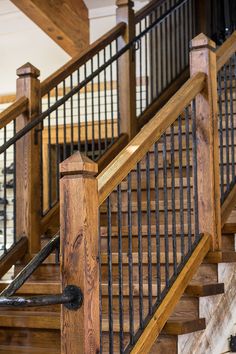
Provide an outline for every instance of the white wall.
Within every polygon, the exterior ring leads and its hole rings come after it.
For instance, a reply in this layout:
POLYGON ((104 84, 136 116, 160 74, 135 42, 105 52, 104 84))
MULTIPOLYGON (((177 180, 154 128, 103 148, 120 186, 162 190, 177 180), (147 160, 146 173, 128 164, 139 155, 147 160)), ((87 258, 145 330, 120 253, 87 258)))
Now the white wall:
MULTIPOLYGON (((0 46, 1 50, 0 61, 0 95, 11 93, 15 92, 16 69, 27 62, 31 62, 35 66, 41 70, 41 79, 45 78, 69 60, 69 56, 35 24, 16 7, 12 4, 10 0, 0 0, 0 46)), ((90 26, 90 42, 94 41, 116 24, 115 13, 115 0, 84 0, 89 8, 90 26)), ((149 1, 143 0, 136 0, 135 4, 136 10, 149 1)))

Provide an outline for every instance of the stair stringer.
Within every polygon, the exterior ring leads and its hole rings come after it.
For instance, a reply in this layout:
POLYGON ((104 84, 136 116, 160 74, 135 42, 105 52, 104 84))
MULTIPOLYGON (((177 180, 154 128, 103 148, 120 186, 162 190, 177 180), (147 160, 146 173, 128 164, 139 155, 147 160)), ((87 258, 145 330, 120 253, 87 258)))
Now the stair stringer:
POLYGON ((200 298, 199 309, 199 316, 206 318, 206 330, 192 333, 178 336, 178 353, 185 354, 219 354, 224 353, 227 340, 232 333, 235 324, 236 312, 236 263, 222 263, 218 265, 218 281, 225 284, 225 293, 221 295, 210 296, 204 298, 200 298))

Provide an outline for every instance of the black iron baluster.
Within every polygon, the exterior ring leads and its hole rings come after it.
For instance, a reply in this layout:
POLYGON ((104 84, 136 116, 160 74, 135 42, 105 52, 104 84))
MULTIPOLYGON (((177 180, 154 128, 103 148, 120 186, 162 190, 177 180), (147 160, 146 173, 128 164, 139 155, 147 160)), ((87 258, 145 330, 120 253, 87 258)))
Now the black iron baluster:
MULTIPOLYGON (((84 104, 85 108, 84 125, 85 137, 84 148, 85 154, 88 155, 88 97, 87 92, 88 94, 87 87, 88 86, 87 84, 84 88, 84 104)), ((84 77, 86 80, 87 76, 87 64, 88 63, 84 64, 84 77)))
MULTIPOLYGON (((108 144, 108 124, 107 107, 107 73, 105 68, 104 73, 104 113, 105 131, 105 150, 107 150, 108 144)), ((104 49, 103 52, 103 56, 104 64, 106 61, 106 49, 104 49)))
POLYGON ((139 284, 139 316, 140 328, 143 328, 143 254, 142 233, 142 197, 141 174, 141 170, 140 161, 137 165, 136 178, 137 176, 137 200, 138 232, 138 259, 139 265, 138 263, 139 284))
POLYGON ((190 167, 191 169, 190 162, 190 150, 189 133, 190 135, 189 128, 189 120, 190 116, 188 107, 187 107, 184 112, 185 118, 185 127, 186 157, 186 168, 187 188, 187 201, 186 199, 187 205, 187 212, 188 242, 188 251, 191 252, 192 246, 192 241, 191 239, 192 235, 191 224, 192 226, 191 217, 191 184, 190 167))
POLYGON ((198 188, 197 167, 197 147, 196 126, 196 105, 195 98, 192 102, 192 131, 193 159, 193 183, 194 203, 194 226, 195 240, 198 241, 199 239, 199 227, 198 206, 198 188))
MULTIPOLYGON (((79 91, 77 95, 79 96, 77 96, 78 102, 78 109, 77 107, 78 115, 78 151, 81 151, 81 101, 80 97, 81 91, 79 91)), ((80 71, 78 68, 77 72, 77 76, 78 86, 80 82, 80 71)))
MULTIPOLYGON (((55 126, 56 132, 56 176, 57 179, 56 184, 56 200, 59 201, 59 184, 60 174, 59 170, 60 156, 59 136, 58 133, 59 133, 58 118, 59 118, 58 113, 58 109, 56 109, 56 115, 55 113, 56 121, 56 128, 55 126)), ((55 89, 55 100, 58 101, 58 86, 56 86, 55 89)), ((41 134, 42 136, 42 133, 41 134)))
MULTIPOLYGON (((75 96, 72 96, 70 102, 70 110, 71 118, 70 116, 71 125, 70 130, 71 132, 70 141, 71 139, 70 144, 70 154, 72 155, 74 151, 74 129, 73 112, 73 97, 75 96)), ((70 88, 73 89, 73 75, 70 75, 70 88)))
POLYGON ((166 288, 170 287, 169 286, 169 257, 169 245, 168 224, 168 186, 167 165, 167 157, 166 134, 165 132, 162 136, 163 144, 162 142, 163 150, 163 201, 163 212, 164 218, 163 222, 164 228, 164 232, 165 252, 165 280, 166 288))
POLYGON ((132 239, 132 196, 131 173, 129 173, 127 178, 128 180, 128 187, 127 191, 128 203, 128 263, 129 285, 129 324, 130 344, 132 345, 134 341, 134 319, 133 298, 133 260, 132 239))
MULTIPOLYGON (((14 145, 14 157, 13 161, 14 167, 14 173, 13 177, 14 183, 13 200, 13 205, 14 221, 14 225, 13 240, 15 244, 16 242, 16 142, 14 145)), ((16 120, 14 120, 13 125, 13 133, 15 136, 16 132, 16 120)), ((42 194, 42 187, 41 189, 41 196, 42 194)), ((42 204, 40 205, 42 206, 42 204)), ((41 208, 42 211, 42 207, 41 208)), ((42 134, 41 135, 42 137, 42 134)))
MULTIPOLYGON (((63 133, 64 137, 63 142, 63 159, 64 161, 67 157, 67 149, 66 142, 67 144, 66 133, 66 101, 63 105, 63 133)), ((64 79, 63 81, 63 96, 65 96, 66 92, 66 83, 64 79)))
MULTIPOLYGON (((114 141, 114 107, 113 90, 113 64, 111 64, 110 67, 110 90, 111 110, 111 143, 115 142, 114 141)), ((112 56, 112 44, 110 44, 110 59, 112 56)))
POLYGON ((221 203, 223 202, 224 194, 224 167, 223 154, 224 150, 223 143, 223 122, 222 109, 223 105, 222 100, 222 83, 221 70, 218 75, 218 96, 219 116, 219 131, 220 151, 220 179, 221 199, 221 203))
MULTIPOLYGON (((145 65, 145 89, 146 99, 145 108, 147 108, 149 103, 149 99, 148 82, 148 42, 147 38, 148 34, 145 34, 144 39, 144 47, 145 65)), ((145 17, 145 28, 147 28, 147 17, 145 17)))
MULTIPOLYGON (((92 123, 92 159, 95 160, 95 128, 94 111, 94 81, 92 78, 91 85, 91 107, 92 113, 91 111, 92 123)), ((93 62, 93 57, 91 60, 91 71, 93 74, 94 69, 93 62)))
POLYGON ((161 297, 161 276, 160 255, 160 248, 161 244, 160 235, 160 225, 159 204, 159 168, 158 147, 158 143, 155 143, 154 148, 154 162, 155 188, 155 214, 156 242, 156 269, 157 277, 156 281, 157 291, 157 301, 160 301, 161 297))
POLYGON ((122 354, 124 350, 124 320, 123 299, 123 268, 122 253, 123 249, 122 234, 122 196, 121 185, 118 185, 117 190, 117 201, 118 207, 117 211, 118 211, 117 215, 118 229, 118 248, 119 266, 118 264, 119 270, 119 317, 120 329, 119 333, 120 349, 120 353, 122 354))
MULTIPOLYGON (((7 249, 7 212, 6 208, 7 208, 6 202, 7 198, 7 175, 6 171, 7 163, 7 150, 5 150, 3 155, 3 167, 4 175, 3 182, 4 180, 3 189, 3 198, 4 202, 3 209, 3 249, 5 253, 7 249)), ((7 130, 5 125, 4 130, 4 143, 6 143, 7 139, 7 130)))
POLYGON ((170 132, 171 136, 170 135, 171 155, 171 197, 172 217, 172 240, 173 256, 174 272, 175 276, 177 273, 177 255, 176 234, 176 207, 175 180, 175 140, 174 129, 174 125, 172 124, 170 128, 170 132))
POLYGON ((229 192, 230 186, 230 175, 229 156, 230 158, 229 151, 229 123, 228 118, 229 120, 228 109, 228 101, 227 74, 227 65, 224 65, 223 73, 224 77, 224 98, 225 100, 224 104, 225 110, 224 114, 225 120, 225 131, 226 143, 225 141, 226 147, 226 171, 226 191, 229 192))
POLYGON ((232 167, 231 165, 232 172, 231 183, 233 182, 234 184, 235 180, 235 153, 234 134, 234 110, 233 91, 233 82, 232 77, 233 79, 232 68, 232 58, 230 58, 229 65, 229 72, 230 90, 230 123, 231 141, 231 161, 232 167))
POLYGON ((147 230, 148 250, 148 294, 149 312, 150 316, 152 313, 152 244, 151 223, 151 205, 150 184, 150 154, 151 153, 147 152, 146 157, 146 189, 147 217, 147 230))
POLYGON ((184 212, 183 193, 183 171, 182 148, 182 118, 180 115, 178 118, 178 133, 179 153, 179 189, 180 209, 180 227, 181 247, 181 254, 182 260, 183 260, 185 252, 185 244, 184 225, 184 212))
POLYGON ((110 195, 107 199, 107 246, 108 266, 108 297, 109 325, 109 353, 113 353, 114 340, 113 333, 113 291, 112 270, 112 221, 111 204, 110 195))
MULTIPOLYGON (((52 153, 51 146, 52 148, 51 139, 51 116, 49 113, 48 117, 47 122, 48 120, 48 144, 47 149, 48 159, 47 163, 48 175, 48 187, 47 185, 48 191, 48 199, 47 208, 49 208, 50 209, 52 205, 52 155, 51 157, 52 153)), ((48 102, 48 103, 49 108, 51 104, 51 100, 50 91, 47 96, 48 102)))

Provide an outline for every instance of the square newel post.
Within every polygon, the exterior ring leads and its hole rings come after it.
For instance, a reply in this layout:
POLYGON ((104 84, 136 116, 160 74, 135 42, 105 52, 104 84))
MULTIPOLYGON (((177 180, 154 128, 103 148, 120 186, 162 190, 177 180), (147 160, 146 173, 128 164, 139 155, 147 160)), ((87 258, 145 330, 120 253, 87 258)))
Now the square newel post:
MULTIPOLYGON (((33 129, 19 140, 16 144, 16 232, 17 236, 26 235, 29 241, 29 253, 32 254, 37 253, 40 249, 40 220, 41 216, 40 183, 40 142, 35 142, 35 129, 33 129)), ((29 111, 16 118, 16 133, 22 129, 35 118, 39 115, 41 103, 40 86, 40 82, 38 78, 40 74, 39 70, 29 63, 27 63, 16 71, 18 76, 16 94, 17 98, 24 96, 28 98, 29 102, 29 111)))
POLYGON ((212 246, 214 250, 221 250, 221 217, 220 194, 219 167, 219 146, 218 137, 217 78, 215 43, 203 34, 200 34, 191 41, 190 68, 191 76, 198 72, 204 72, 206 75, 206 89, 196 96, 196 124, 197 146, 197 170, 198 192, 199 216, 199 222, 200 232, 207 232, 211 234, 213 238, 212 246))
MULTIPOLYGON (((136 84, 135 61, 135 50, 133 46, 132 48, 122 55, 118 60, 118 84, 119 100, 120 122, 121 133, 127 133, 130 140, 136 135, 137 131, 136 104, 136 84)), ((118 38, 118 50, 131 41, 135 36, 135 16, 133 8, 134 4, 132 0, 116 0, 117 10, 116 15, 117 23, 124 22, 127 24, 126 30, 123 36, 118 38)))
POLYGON ((96 175, 98 171, 98 165, 78 152, 77 152, 60 164, 60 171, 61 175, 60 186, 60 222, 61 262, 62 290, 69 285, 73 285, 78 287, 82 290, 83 298, 83 303, 81 308, 75 311, 70 310, 63 306, 61 310, 61 354, 94 354, 100 352, 100 331, 99 308, 99 290, 98 233, 98 191, 96 175))

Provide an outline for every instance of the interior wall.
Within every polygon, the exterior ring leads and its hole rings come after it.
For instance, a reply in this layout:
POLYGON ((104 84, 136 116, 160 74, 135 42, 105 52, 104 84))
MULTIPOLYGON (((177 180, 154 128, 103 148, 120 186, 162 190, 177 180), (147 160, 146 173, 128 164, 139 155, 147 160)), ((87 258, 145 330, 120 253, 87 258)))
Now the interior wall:
MULTIPOLYGON (((10 94, 15 92, 16 80, 16 69, 27 62, 31 63, 41 71, 41 81, 48 76, 70 59, 68 55, 35 24, 14 5, 8 0, 0 0, 0 46, 1 50, 0 61, 0 95, 10 94)), ((84 0, 89 8, 90 28, 90 41, 91 43, 97 39, 116 24, 115 9, 115 0, 84 0)), ((145 5, 149 1, 141 0, 135 2, 136 10, 145 5)))

